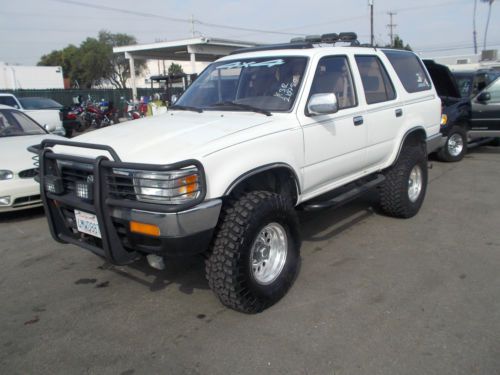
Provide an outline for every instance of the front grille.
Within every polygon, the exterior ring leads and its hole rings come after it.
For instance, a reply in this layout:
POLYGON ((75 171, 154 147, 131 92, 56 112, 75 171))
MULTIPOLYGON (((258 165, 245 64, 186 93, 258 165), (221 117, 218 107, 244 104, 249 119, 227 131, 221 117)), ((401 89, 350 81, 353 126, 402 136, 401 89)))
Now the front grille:
POLYGON ((34 195, 16 198, 13 203, 13 207, 27 205, 40 202, 41 198, 40 194, 36 195, 34 195))
POLYGON ((136 194, 134 188, 133 177, 114 173, 111 170, 106 177, 106 181, 108 188, 109 196, 116 199, 122 199, 137 200, 136 194))
POLYGON ((38 168, 33 168, 31 169, 24 170, 20 172, 19 173, 19 177, 22 178, 32 178, 38 175, 38 168))

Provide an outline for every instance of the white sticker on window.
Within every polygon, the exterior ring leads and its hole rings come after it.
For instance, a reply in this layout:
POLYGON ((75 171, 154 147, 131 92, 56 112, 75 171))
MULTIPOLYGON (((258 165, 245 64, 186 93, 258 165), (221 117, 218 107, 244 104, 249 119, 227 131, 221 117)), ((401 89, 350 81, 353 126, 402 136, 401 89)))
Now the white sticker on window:
POLYGON ((253 62, 243 62, 239 61, 226 64, 216 67, 216 69, 235 69, 239 68, 258 67, 265 67, 270 68, 276 66, 282 65, 285 63, 283 59, 276 59, 272 60, 259 62, 251 61, 253 62))

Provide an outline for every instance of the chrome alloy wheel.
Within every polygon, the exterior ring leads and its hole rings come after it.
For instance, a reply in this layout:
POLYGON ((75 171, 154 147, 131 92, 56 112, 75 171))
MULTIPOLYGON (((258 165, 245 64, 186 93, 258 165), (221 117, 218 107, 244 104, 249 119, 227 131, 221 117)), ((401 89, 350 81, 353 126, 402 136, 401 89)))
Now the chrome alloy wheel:
POLYGON ((451 156, 455 157, 459 155, 462 151, 464 147, 464 141, 461 135, 456 133, 455 132, 448 140, 447 144, 448 152, 451 156))
POLYGON ((419 165, 415 165, 412 169, 409 176, 408 187, 408 195, 411 202, 416 202, 419 197, 421 193, 423 185, 423 176, 421 167, 419 165))
POLYGON ((268 285, 275 281, 281 273, 286 262, 288 245, 287 233, 283 226, 274 222, 265 226, 259 233, 251 248, 250 259, 251 263, 250 265, 253 277, 258 284, 264 285, 268 285))

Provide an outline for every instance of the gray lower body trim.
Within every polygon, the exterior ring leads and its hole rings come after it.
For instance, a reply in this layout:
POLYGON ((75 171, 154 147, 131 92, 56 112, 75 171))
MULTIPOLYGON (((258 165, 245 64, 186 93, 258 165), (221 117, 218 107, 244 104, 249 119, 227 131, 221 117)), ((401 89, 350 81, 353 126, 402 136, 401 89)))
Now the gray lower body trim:
POLYGON ((493 131, 481 130, 470 130, 468 133, 469 138, 474 138, 493 137, 500 137, 500 130, 493 131))
POLYGON ((202 203, 188 210, 174 213, 163 213, 146 211, 116 207, 111 210, 111 216, 120 219, 131 221, 131 220, 149 224, 157 225, 160 229, 160 237, 183 237, 215 228, 217 224, 222 204, 222 199, 214 199, 202 203))
POLYGON ((436 151, 444 145, 446 141, 446 137, 443 137, 441 133, 439 133, 429 137, 428 137, 426 141, 427 145, 427 153, 429 154, 436 151))

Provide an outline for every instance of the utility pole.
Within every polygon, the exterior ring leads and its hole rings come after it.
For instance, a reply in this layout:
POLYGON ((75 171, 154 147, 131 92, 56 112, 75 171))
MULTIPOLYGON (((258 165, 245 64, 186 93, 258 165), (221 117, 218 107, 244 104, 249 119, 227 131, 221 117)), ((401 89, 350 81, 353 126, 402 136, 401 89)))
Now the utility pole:
POLYGON ((371 46, 374 46, 374 25, 373 14, 374 0, 369 0, 370 12, 370 42, 371 46))
POLYGON ((390 12, 386 13, 390 16, 390 23, 386 25, 389 28, 390 44, 392 48, 394 45, 394 30, 397 25, 393 23, 393 16, 397 15, 397 13, 395 12, 390 12))
POLYGON ((476 16, 477 0, 474 0, 474 4, 473 19, 473 38, 474 50, 474 54, 477 54, 477 41, 476 22, 476 16))

